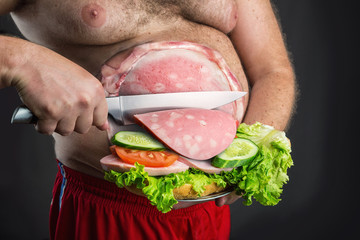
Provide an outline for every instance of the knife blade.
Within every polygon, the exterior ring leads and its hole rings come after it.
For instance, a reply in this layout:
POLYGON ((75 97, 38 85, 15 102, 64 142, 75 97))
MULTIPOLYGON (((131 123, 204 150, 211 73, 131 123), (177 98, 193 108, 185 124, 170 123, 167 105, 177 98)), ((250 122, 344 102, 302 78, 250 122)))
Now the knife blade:
MULTIPOLYGON (((141 113, 182 108, 191 108, 214 109, 237 100, 247 94, 247 92, 235 91, 206 91, 202 92, 187 92, 165 93, 154 94, 130 95, 106 98, 108 106, 108 113, 114 118, 118 124, 125 125, 134 123, 133 120, 133 115, 141 113)), ((14 112, 11 121, 12 124, 18 124, 23 123, 28 124, 37 122, 37 117, 25 106, 18 106, 14 112)))

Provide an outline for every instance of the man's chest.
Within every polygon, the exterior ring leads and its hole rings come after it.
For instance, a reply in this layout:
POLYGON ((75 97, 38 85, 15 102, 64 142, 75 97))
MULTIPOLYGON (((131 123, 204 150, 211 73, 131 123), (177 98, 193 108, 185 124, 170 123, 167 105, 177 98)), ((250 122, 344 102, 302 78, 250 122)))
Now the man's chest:
POLYGON ((17 22, 24 35, 40 35, 43 39, 45 36, 54 40, 61 38, 68 41, 82 39, 91 41, 95 44, 107 44, 128 39, 177 23, 182 20, 210 26, 218 29, 222 31, 229 31, 234 24, 234 19, 236 19, 236 6, 233 0, 118 0, 65 0, 61 1, 51 0, 36 0, 26 5, 14 14, 15 22, 17 22), (28 33, 29 29, 32 29, 32 33, 28 33))

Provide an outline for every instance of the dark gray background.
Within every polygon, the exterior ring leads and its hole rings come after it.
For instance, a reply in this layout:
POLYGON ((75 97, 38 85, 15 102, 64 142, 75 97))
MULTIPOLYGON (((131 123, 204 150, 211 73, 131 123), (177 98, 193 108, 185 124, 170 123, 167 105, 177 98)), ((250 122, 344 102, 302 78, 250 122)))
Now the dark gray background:
MULTIPOLYGON (((281 201, 276 207, 264 207, 256 203, 249 207, 245 207, 239 202, 232 205, 232 228, 231 239, 323 239, 327 235, 332 239, 355 239, 360 225, 358 198, 358 183, 356 163, 359 159, 356 146, 359 129, 356 116, 351 116, 351 112, 359 109, 359 102, 350 91, 358 86, 356 71, 357 56, 355 54, 355 34, 358 29, 355 24, 354 6, 347 5, 347 1, 279 0, 274 1, 278 8, 288 47, 291 52, 301 93, 298 103, 297 111, 287 135, 291 139, 295 166, 289 170, 290 182, 285 186, 281 201)), ((51 199, 51 192, 56 170, 51 138, 36 133, 32 126, 11 126, 10 119, 13 111, 20 101, 15 90, 10 88, 0 90, 0 134, 1 163, 0 172, 0 239, 48 239, 48 211, 51 199)), ((0 31, 19 34, 8 16, 0 17, 0 31)))

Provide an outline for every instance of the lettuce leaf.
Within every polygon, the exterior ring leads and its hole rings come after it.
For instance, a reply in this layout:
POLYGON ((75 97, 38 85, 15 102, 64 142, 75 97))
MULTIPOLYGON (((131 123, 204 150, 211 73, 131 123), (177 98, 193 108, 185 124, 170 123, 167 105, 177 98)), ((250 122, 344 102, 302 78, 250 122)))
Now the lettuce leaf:
POLYGON ((113 182, 119 187, 130 186, 134 184, 137 188, 142 189, 143 192, 150 201, 152 205, 156 206, 158 210, 164 213, 169 212, 176 203, 178 203, 173 194, 173 189, 174 189, 188 183, 193 185, 193 190, 199 194, 199 197, 205 190, 205 186, 214 182, 221 186, 225 187, 226 183, 219 174, 209 174, 196 169, 190 169, 184 172, 174 173, 164 176, 149 176, 147 172, 144 171, 144 166, 139 164, 136 162, 134 167, 127 172, 121 173, 111 170, 105 173, 105 180, 113 182))
POLYGON ((283 185, 288 182, 289 178, 287 174, 287 169, 293 165, 293 161, 290 154, 291 150, 290 142, 283 131, 279 131, 270 126, 257 123, 250 125, 243 123, 238 127, 237 136, 240 137, 249 139, 256 143, 259 147, 259 152, 255 159, 247 166, 243 166, 239 175, 242 178, 237 185, 244 194, 243 196, 245 205, 252 205, 252 197, 263 205, 272 206, 277 204, 281 199, 279 198, 282 192, 283 185))

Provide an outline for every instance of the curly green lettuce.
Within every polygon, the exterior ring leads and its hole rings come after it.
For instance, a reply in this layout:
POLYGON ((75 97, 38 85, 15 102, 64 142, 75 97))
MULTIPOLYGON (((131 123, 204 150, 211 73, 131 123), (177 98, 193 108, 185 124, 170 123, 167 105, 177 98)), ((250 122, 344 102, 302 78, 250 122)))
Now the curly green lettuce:
POLYGON ((283 185, 288 182, 289 178, 286 171, 294 164, 291 155, 291 148, 289 139, 285 137, 285 132, 277 130, 270 126, 259 123, 249 125, 242 123, 238 128, 236 136, 249 139, 256 143, 259 147, 259 152, 255 159, 249 164, 240 168, 241 181, 238 182, 238 186, 244 194, 243 196, 245 205, 252 205, 252 197, 263 205, 272 206, 277 204, 281 200, 280 196, 282 192, 283 185))
POLYGON ((188 169, 186 172, 174 173, 164 176, 149 176, 147 172, 144 171, 144 166, 137 163, 135 163, 135 167, 131 169, 127 172, 121 173, 111 170, 105 173, 105 180, 113 182, 119 187, 131 186, 134 185, 143 192, 150 201, 152 205, 156 206, 158 210, 164 213, 169 212, 176 203, 178 203, 173 194, 174 189, 185 184, 193 184, 193 190, 198 193, 199 197, 205 190, 205 187, 213 182, 220 186, 225 187, 226 183, 221 177, 220 175, 206 173, 196 169, 188 169))

